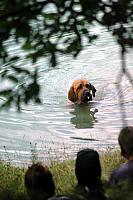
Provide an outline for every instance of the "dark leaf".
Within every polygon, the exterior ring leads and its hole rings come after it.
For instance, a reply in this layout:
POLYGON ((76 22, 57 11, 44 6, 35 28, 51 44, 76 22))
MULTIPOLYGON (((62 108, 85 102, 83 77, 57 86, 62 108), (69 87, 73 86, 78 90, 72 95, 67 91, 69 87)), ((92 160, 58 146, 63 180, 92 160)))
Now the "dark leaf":
POLYGON ((12 90, 10 89, 7 89, 0 91, 0 96, 7 96, 11 94, 12 92, 12 90))
POLYGON ((8 75, 7 78, 13 82, 16 83, 18 83, 18 79, 14 76, 12 75, 8 75))
POLYGON ((30 42, 25 42, 23 46, 21 48, 24 50, 31 50, 33 48, 30 42))
POLYGON ((55 67, 57 63, 56 56, 54 53, 51 55, 50 62, 52 67, 55 67))
POLYGON ((10 62, 19 60, 21 58, 19 56, 15 56, 11 58, 10 58, 9 62, 10 60, 10 62))
POLYGON ((18 95, 16 103, 17 108, 20 113, 21 106, 20 108, 21 101, 21 97, 22 96, 18 95))
POLYGON ((69 53, 77 52, 78 49, 80 49, 80 43, 78 39, 76 37, 76 39, 71 42, 71 43, 67 48, 66 52, 69 53))
POLYGON ((15 66, 11 66, 11 67, 15 72, 20 73, 24 73, 28 75, 30 75, 30 71, 25 69, 20 68, 15 66))

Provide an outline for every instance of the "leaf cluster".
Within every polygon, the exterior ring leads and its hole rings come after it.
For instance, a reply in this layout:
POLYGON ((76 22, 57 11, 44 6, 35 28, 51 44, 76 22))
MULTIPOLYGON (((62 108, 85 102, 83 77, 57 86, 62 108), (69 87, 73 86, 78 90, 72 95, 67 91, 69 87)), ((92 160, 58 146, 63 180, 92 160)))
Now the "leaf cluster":
POLYGON ((19 72, 12 65, 12 61, 21 60, 21 55, 11 55, 8 51, 8 47, 11 43, 12 39, 17 45, 20 45, 23 52, 27 52, 24 56, 26 60, 30 60, 34 63, 41 57, 49 57, 49 63, 54 67, 57 63, 58 54, 72 54, 75 58, 84 47, 84 41, 88 44, 92 42, 99 36, 91 33, 90 28, 97 23, 107 28, 112 34, 116 38, 117 42, 125 52, 128 47, 133 47, 133 4, 132 0, 59 0, 44 0, 40 1, 36 0, 0 0, 0 50, 1 72, 0 78, 8 80, 9 79, 17 85, 22 92, 19 95, 18 92, 13 93, 14 89, 10 88, 9 91, 2 91, 0 95, 6 96, 7 102, 5 105, 10 107, 11 103, 15 101, 19 110, 20 108, 21 102, 28 103, 30 99, 35 99, 35 101, 40 102, 38 95, 39 95, 39 85, 37 79, 37 73, 35 69, 34 76, 27 68, 26 72, 20 65, 19 72), (26 86, 20 84, 20 79, 17 77, 18 73, 22 75, 26 73, 27 80, 32 79, 31 83, 26 86), (5 68, 5 63, 13 73, 10 76, 5 69, 4 73, 2 68, 5 68))

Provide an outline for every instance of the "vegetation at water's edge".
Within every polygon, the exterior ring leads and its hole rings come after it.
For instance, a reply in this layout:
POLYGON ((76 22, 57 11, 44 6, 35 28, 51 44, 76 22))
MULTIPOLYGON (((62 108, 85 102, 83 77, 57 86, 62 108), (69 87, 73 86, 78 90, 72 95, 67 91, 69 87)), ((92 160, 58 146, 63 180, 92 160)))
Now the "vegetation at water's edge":
MULTIPOLYGON (((16 167, 14 166, 10 163, 6 163, 2 161, 0 161, 0 199, 3 200, 19 200, 23 199, 24 200, 28 199, 24 186, 24 176, 27 169, 27 167, 16 167)), ((50 169, 52 172, 56 186, 56 194, 72 193, 77 183, 76 181, 75 172, 74 167, 75 169, 75 161, 73 160, 65 160, 67 161, 59 162, 51 161, 50 169)), ((108 151, 104 152, 101 156, 102 176, 102 178, 103 182, 107 181, 109 177, 112 170, 113 169, 120 165, 120 164, 125 161, 121 158, 119 151, 112 152, 108 151)), ((131 199, 132 194, 133 196, 132 190, 129 190, 129 187, 126 183, 121 189, 117 188, 113 189, 109 188, 105 188, 106 194, 110 195, 113 199, 117 200, 118 199, 122 199, 124 200, 131 199)))

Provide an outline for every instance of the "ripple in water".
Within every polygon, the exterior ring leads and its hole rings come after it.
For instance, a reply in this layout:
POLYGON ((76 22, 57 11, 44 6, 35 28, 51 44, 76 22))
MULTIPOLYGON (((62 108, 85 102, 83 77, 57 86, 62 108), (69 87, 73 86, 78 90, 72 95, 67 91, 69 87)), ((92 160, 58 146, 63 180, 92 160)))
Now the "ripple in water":
MULTIPOLYGON (((98 28, 101 37, 93 45, 86 47, 76 59, 73 59, 69 56, 63 56, 59 57, 60 63, 56 68, 48 68, 46 59, 41 59, 37 64, 40 68, 40 76, 39 80, 42 87, 41 93, 42 105, 37 105, 31 104, 27 106, 24 106, 21 113, 17 113, 13 107, 9 112, 1 112, 0 119, 0 159, 10 159, 13 161, 18 163, 29 162, 33 153, 37 156, 39 160, 43 159, 47 160, 52 158, 57 159, 62 159, 68 155, 73 156, 80 149, 86 147, 93 148, 99 150, 103 150, 107 148, 118 148, 117 139, 119 131, 122 126, 121 114, 119 102, 119 92, 116 87, 117 81, 117 77, 119 73, 120 67, 119 51, 118 47, 108 33, 100 28, 98 28), (86 78, 95 85, 97 90, 96 97, 88 106, 80 106, 72 105, 67 99, 67 93, 72 82, 78 78, 86 78)), ((126 112, 126 118, 128 125, 132 125, 133 117, 133 88, 125 76, 122 80, 121 85, 123 97, 124 97, 123 102, 126 112)), ((133 77, 133 67, 132 54, 130 51, 127 55, 127 64, 131 74, 133 77)), ((32 66, 28 63, 28 67, 32 68, 32 66)), ((12 54, 13 48, 9 50, 12 54)), ((14 51, 17 51, 16 46, 14 51)))

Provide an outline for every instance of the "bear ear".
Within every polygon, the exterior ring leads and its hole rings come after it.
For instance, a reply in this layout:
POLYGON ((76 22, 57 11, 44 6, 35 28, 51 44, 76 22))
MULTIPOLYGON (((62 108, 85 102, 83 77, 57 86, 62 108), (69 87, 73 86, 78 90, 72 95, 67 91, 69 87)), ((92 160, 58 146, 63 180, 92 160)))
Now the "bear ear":
POLYGON ((73 102, 76 102, 77 99, 75 94, 73 86, 71 86, 69 91, 68 94, 68 99, 73 102))
POLYGON ((95 97, 96 89, 91 83, 91 88, 93 97, 95 97))

